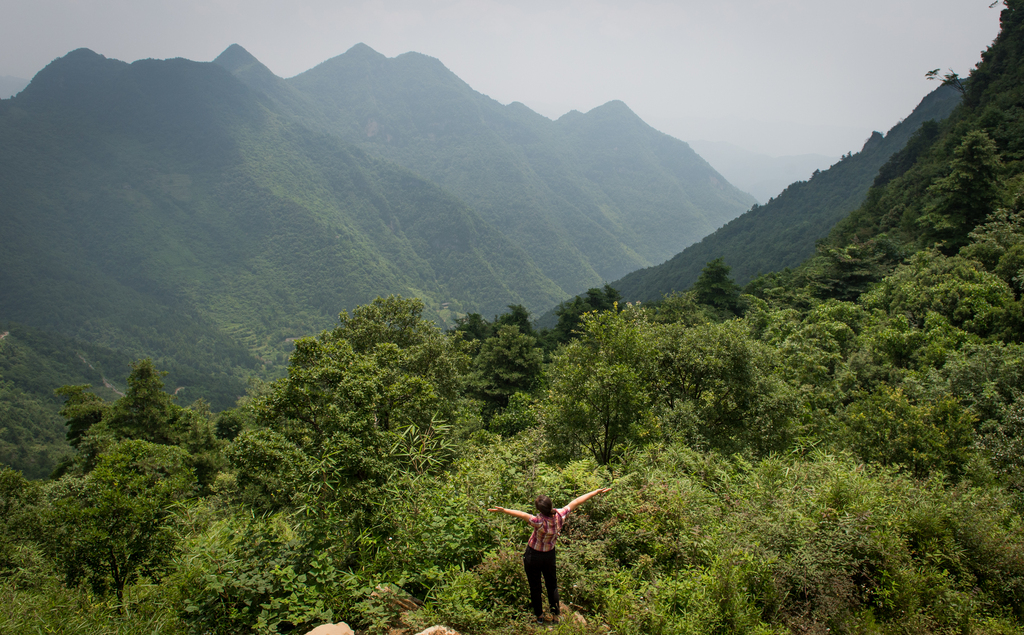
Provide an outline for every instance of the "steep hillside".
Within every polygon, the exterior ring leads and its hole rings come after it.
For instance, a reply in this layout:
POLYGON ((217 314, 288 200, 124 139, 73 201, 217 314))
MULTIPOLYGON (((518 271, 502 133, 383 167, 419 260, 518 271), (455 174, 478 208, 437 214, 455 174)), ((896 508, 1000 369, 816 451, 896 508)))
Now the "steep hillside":
MULTIPOLYGON (((647 126, 621 102, 613 102, 585 114, 573 112, 553 122, 517 103, 504 106, 472 89, 435 59, 412 52, 390 59, 361 44, 345 53, 285 82, 315 105, 302 116, 319 127, 325 117, 331 131, 374 154, 397 162, 457 195, 529 254, 531 261, 567 295, 668 257, 748 208, 753 199, 730 185, 685 144, 647 126)), ((255 59, 239 65, 240 52, 234 46, 217 59, 255 90, 280 96, 282 87, 264 74, 254 78, 255 59)))
POLYGON ((863 205, 835 228, 829 237, 830 245, 841 247, 854 242, 868 242, 882 234, 915 248, 937 245, 945 252, 952 253, 969 242, 969 233, 999 207, 1018 209, 1024 201, 1020 197, 1024 180, 1024 6, 1014 0, 1001 12, 1001 31, 992 46, 982 54, 982 60, 968 79, 947 75, 947 82, 963 87, 963 104, 936 131, 930 143, 895 158, 888 171, 883 173, 863 205))
POLYGON ((406 170, 295 124, 275 113, 271 104, 217 65, 177 60, 122 63, 81 49, 49 65, 20 96, 0 104, 0 186, 5 240, 0 255, 0 317, 122 350, 136 357, 153 356, 178 385, 199 386, 194 392, 225 408, 244 391, 244 375, 285 360, 286 338, 313 333, 332 323, 338 313, 386 293, 423 297, 432 316, 442 320, 468 310, 499 312, 510 302, 534 306, 557 302, 561 291, 530 264, 529 258, 459 200, 406 170))
POLYGON ((722 256, 738 283, 744 284, 759 274, 795 266, 813 254, 816 241, 824 238, 835 225, 863 202, 880 169, 892 155, 903 148, 917 129, 927 121, 945 119, 960 101, 960 93, 944 85, 926 96, 910 116, 893 127, 884 137, 876 131, 859 153, 847 156, 827 170, 815 173, 810 180, 793 183, 776 198, 763 205, 758 205, 662 264, 634 272, 611 284, 627 299, 651 301, 675 290, 685 290, 695 282, 706 263, 722 256))
POLYGON ((19 470, 28 478, 47 478, 61 457, 72 451, 65 437, 67 431, 63 418, 59 416, 60 401, 54 394, 54 388, 66 384, 91 384, 95 393, 109 399, 117 398, 118 385, 123 390, 123 380, 130 370, 129 359, 124 355, 96 346, 11 323, 0 323, 0 465, 7 465, 19 470))

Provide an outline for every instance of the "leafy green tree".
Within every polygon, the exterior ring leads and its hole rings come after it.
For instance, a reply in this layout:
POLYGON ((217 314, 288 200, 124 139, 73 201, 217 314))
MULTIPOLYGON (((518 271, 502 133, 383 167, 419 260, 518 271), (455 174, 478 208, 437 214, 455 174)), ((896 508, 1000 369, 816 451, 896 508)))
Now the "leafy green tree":
POLYGON ((918 477, 925 477, 935 470, 957 477, 961 474, 972 454, 974 416, 953 397, 945 395, 927 404, 916 404, 900 389, 883 384, 867 398, 854 402, 843 415, 845 443, 864 461, 888 465, 902 465, 918 477))
POLYGON ((124 395, 112 404, 103 422, 121 438, 139 439, 156 443, 172 443, 172 427, 180 408, 173 403, 173 397, 164 391, 161 377, 166 374, 156 369, 151 359, 147 358, 134 363, 127 379, 127 389, 124 395))
POLYGON ((549 374, 549 394, 544 406, 546 430, 556 452, 571 456, 587 451, 601 464, 607 464, 624 446, 645 436, 653 425, 651 387, 654 377, 654 351, 649 328, 640 310, 631 309, 622 312, 608 311, 582 315, 580 337, 566 345, 553 357, 549 374))
POLYGON ((722 256, 707 263, 693 286, 694 297, 697 302, 711 307, 721 314, 726 315, 738 315, 741 311, 739 300, 740 294, 740 288, 730 276, 730 269, 725 263, 722 256))
POLYGON ((1011 208, 1000 208, 992 213, 986 223, 975 228, 970 234, 971 242, 960 250, 960 255, 980 262, 985 266, 986 270, 998 274, 1013 290, 1018 301, 1024 291, 1024 193, 1017 195, 1011 208))
POLYGON ((241 505, 263 512, 275 512, 294 507, 311 471, 310 458, 294 443, 290 441, 281 433, 267 429, 243 431, 227 448, 226 455, 235 477, 233 496, 241 505))
POLYGON ((520 333, 530 336, 534 336, 534 331, 533 326, 530 320, 530 314, 528 310, 521 305, 508 305, 509 311, 496 317, 494 324, 495 329, 505 326, 515 326, 519 328, 520 333))
POLYGON ((821 298, 849 301, 855 300, 879 281, 906 257, 907 253, 897 242, 882 236, 866 243, 855 242, 843 247, 832 247, 819 244, 817 256, 809 261, 805 273, 816 295, 821 298))
POLYGON ((980 336, 998 335, 1007 327, 1010 314, 1016 307, 1011 289, 997 275, 986 272, 979 263, 958 256, 946 257, 936 251, 928 250, 916 253, 905 265, 900 266, 862 299, 866 307, 882 309, 891 315, 905 315, 913 326, 923 327, 930 312, 938 314, 955 327, 980 336))
POLYGON ((73 448, 78 448, 81 438, 94 425, 102 421, 108 410, 108 406, 102 398, 87 390, 92 387, 88 385, 66 385, 54 390, 55 395, 66 399, 59 412, 60 416, 64 417, 68 428, 67 439, 73 448))
POLYGON ((18 544, 28 543, 37 539, 41 534, 38 515, 38 507, 41 489, 37 483, 27 480, 21 473, 8 467, 2 467, 0 471, 0 576, 5 575, 16 566, 15 549, 18 544))
POLYGON ((510 437, 538 425, 537 411, 532 406, 532 397, 525 393, 520 392, 511 395, 505 408, 496 414, 489 423, 489 429, 505 437, 510 437))
POLYGON ((44 518, 46 533, 44 540, 50 553, 70 584, 86 580, 97 593, 113 590, 119 601, 123 601, 125 588, 142 575, 158 578, 171 561, 176 540, 172 525, 172 504, 192 495, 196 481, 188 465, 188 454, 180 448, 155 444, 140 440, 127 440, 119 443, 108 452, 100 456, 96 467, 85 478, 65 477, 46 490, 52 507, 44 518))
POLYGON ((464 317, 457 319, 457 325, 454 330, 463 334, 464 338, 468 341, 482 341, 488 339, 493 333, 493 326, 484 318, 478 313, 470 313, 464 317))
POLYGON ((488 417, 507 406, 512 395, 518 392, 531 392, 536 388, 540 378, 543 359, 543 353, 537 346, 537 339, 521 332, 518 326, 514 325, 499 326, 495 336, 485 341, 474 361, 469 380, 475 394, 484 401, 484 414, 488 417))
POLYGON ((580 327, 583 315, 590 312, 615 310, 621 298, 618 291, 607 284, 602 288, 591 288, 583 295, 575 297, 571 300, 561 303, 555 310, 558 320, 556 326, 547 333, 545 345, 548 349, 552 349, 561 343, 567 342, 574 338, 580 327))
MULTIPOLYGON (((387 459, 398 434, 410 428, 428 432, 439 422, 455 422, 461 402, 460 389, 469 359, 462 338, 444 334, 436 325, 422 317, 423 302, 392 296, 355 309, 352 315, 341 314, 339 327, 318 337, 297 340, 286 378, 274 382, 267 393, 253 401, 258 424, 273 428, 311 460, 309 487, 314 488, 312 500, 337 506, 339 515, 366 513, 374 501, 373 491, 387 480, 392 468, 387 459)), ((324 520, 333 512, 322 506, 318 512, 324 520)))
POLYGON ((945 242, 945 251, 953 253, 968 242, 968 234, 995 210, 1000 196, 999 178, 1002 167, 996 144, 984 131, 976 130, 966 134, 960 145, 955 151, 948 175, 935 181, 927 192, 936 199, 919 221, 931 228, 931 239, 945 242))
POLYGON ((214 423, 214 427, 215 433, 218 438, 230 441, 234 440, 245 428, 246 419, 243 413, 236 408, 232 408, 218 413, 214 423))
POLYGON ((217 436, 215 418, 206 402, 201 398, 187 408, 180 409, 176 418, 172 432, 173 443, 189 452, 189 464, 197 479, 198 484, 204 493, 209 493, 217 474, 228 465, 224 453, 226 442, 217 436))
POLYGON ((775 371, 777 360, 769 346, 754 340, 741 320, 722 323, 711 323, 690 328, 680 325, 665 325, 656 331, 657 390, 656 397, 661 408, 686 414, 691 430, 684 430, 692 442, 711 445, 729 452, 749 448, 765 453, 782 449, 790 439, 794 402, 786 385, 775 371))
POLYGON ((675 292, 666 295, 659 301, 642 305, 652 322, 661 323, 679 323, 692 326, 708 322, 709 318, 706 308, 697 302, 693 290, 685 292, 675 292))

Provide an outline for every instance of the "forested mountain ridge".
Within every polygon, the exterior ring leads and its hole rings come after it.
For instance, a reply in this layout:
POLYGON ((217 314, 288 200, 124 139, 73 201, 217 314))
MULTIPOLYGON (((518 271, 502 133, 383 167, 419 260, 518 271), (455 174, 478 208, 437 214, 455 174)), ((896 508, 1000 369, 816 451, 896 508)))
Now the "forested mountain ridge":
POLYGON ((224 373, 242 373, 282 358, 285 338, 318 331, 341 311, 385 292, 428 297, 433 315, 439 318, 472 308, 496 313, 512 301, 533 305, 555 302, 561 294, 521 251, 456 198, 398 166, 372 157, 331 137, 314 133, 275 114, 263 99, 217 65, 183 60, 118 62, 81 49, 49 65, 20 95, 0 106, 0 189, 3 193, 4 246, 0 253, 0 302, 5 318, 161 361, 182 386, 214 384, 237 397, 242 391, 236 377, 233 390, 214 379, 224 373))
POLYGON ((730 185, 684 143, 648 127, 621 102, 612 102, 585 114, 572 112, 553 122, 518 103, 505 106, 473 90, 436 59, 414 52, 389 59, 362 44, 289 80, 276 79, 239 46, 231 46, 216 60, 257 90, 296 107, 292 111, 314 126, 356 143, 369 152, 401 164, 456 194, 529 254, 533 262, 565 292, 574 293, 665 258, 747 209, 753 199, 730 185))
MULTIPOLYGON (((434 59, 411 53, 396 63, 362 46, 293 81, 278 78, 239 46, 231 46, 212 64, 179 59, 121 62, 82 48, 50 63, 18 96, 0 103, 0 220, 5 230, 0 252, 0 319, 123 354, 129 359, 153 357, 184 404, 203 397, 216 411, 233 405, 251 377, 280 373, 293 338, 320 331, 342 311, 392 293, 424 299, 428 316, 449 326, 465 313, 500 314, 510 303, 536 309, 554 305, 569 293, 645 263, 648 250, 665 249, 669 226, 713 228, 723 209, 734 216, 747 203, 682 143, 652 130, 619 102, 553 123, 520 105, 502 106, 476 93, 434 59), (386 111, 374 114, 388 130, 375 143, 411 125, 398 144, 420 163, 407 167, 342 125, 349 118, 364 117, 323 96, 338 88, 336 67, 379 63, 401 69, 380 74, 394 84, 386 89, 352 81, 343 94, 371 96, 386 111), (694 166, 713 190, 693 189, 679 176, 694 166), (446 166, 435 184, 412 170, 432 171, 430 161, 446 166), (484 123, 462 115, 467 105, 484 123)), ((15 454, 30 451, 20 412, 57 412, 52 389, 77 380, 71 375, 45 390, 19 393, 6 417, 15 454)), ((129 371, 126 365, 110 374, 117 381, 129 371)))
POLYGON ((945 119, 960 101, 961 94, 950 86, 941 86, 925 97, 909 116, 897 124, 884 137, 877 131, 868 139, 860 152, 846 156, 827 170, 817 172, 808 180, 793 183, 774 199, 763 205, 757 205, 660 265, 633 272, 611 284, 628 300, 651 301, 673 291, 684 291, 695 282, 706 264, 719 257, 723 257, 739 284, 745 284, 760 274, 796 266, 814 253, 815 243, 826 236, 835 225, 863 202, 880 169, 891 156, 903 148, 919 128, 928 121, 945 119))

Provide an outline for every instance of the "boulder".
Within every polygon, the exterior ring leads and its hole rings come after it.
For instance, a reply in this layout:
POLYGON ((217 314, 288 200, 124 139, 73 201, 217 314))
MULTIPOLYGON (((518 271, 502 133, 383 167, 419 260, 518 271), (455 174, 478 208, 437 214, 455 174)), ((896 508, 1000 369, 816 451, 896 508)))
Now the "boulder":
POLYGON ((321 625, 308 632, 307 635, 355 635, 353 630, 345 623, 339 623, 335 624, 327 624, 321 625))
POLYGON ((415 635, 460 635, 458 632, 443 626, 436 625, 420 632, 415 635))

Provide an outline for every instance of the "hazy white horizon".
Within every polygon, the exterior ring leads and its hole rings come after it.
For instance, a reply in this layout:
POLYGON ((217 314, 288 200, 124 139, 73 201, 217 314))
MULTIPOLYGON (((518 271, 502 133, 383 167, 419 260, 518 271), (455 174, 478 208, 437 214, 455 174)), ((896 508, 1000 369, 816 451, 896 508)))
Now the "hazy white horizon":
POLYGON ((681 139, 720 141, 772 156, 814 153, 835 156, 858 150, 873 130, 885 132, 908 114, 936 84, 923 78, 927 70, 950 68, 966 76, 998 32, 999 7, 990 10, 988 0, 863 0, 858 3, 825 3, 806 0, 749 0, 728 4, 670 0, 635 0, 629 4, 607 0, 538 1, 534 0, 300 0, 287 4, 265 0, 156 0, 147 4, 122 0, 41 0, 7 5, 0 23, 0 74, 29 79, 51 61, 81 46, 119 60, 180 57, 206 62, 237 42, 281 77, 292 77, 362 42, 390 58, 410 50, 435 57, 476 90, 506 104, 517 100, 553 120, 571 110, 587 111, 611 100, 621 100, 653 127, 681 139))

